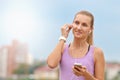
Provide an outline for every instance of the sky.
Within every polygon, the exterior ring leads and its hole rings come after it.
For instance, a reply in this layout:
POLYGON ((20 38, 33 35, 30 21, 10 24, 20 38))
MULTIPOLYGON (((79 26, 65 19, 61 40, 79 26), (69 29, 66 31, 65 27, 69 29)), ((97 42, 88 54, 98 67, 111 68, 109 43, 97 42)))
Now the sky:
MULTIPOLYGON (((61 26, 62 26, 67 23, 67 24, 71 24, 76 13, 81 10, 86 10, 90 12, 94 15, 95 19, 94 28, 94 45, 98 47, 102 48, 106 61, 115 61, 120 62, 120 20, 120 8, 119 10, 120 5, 120 1, 118 0, 68 0, 0 0, 0 46, 11 44, 12 40, 16 39, 22 43, 27 43, 29 47, 29 52, 37 59, 46 59, 47 57, 54 48, 58 42, 59 36, 61 35, 60 30, 61 26)), ((71 31, 67 40, 67 44, 71 42, 73 38, 72 32, 71 31)))

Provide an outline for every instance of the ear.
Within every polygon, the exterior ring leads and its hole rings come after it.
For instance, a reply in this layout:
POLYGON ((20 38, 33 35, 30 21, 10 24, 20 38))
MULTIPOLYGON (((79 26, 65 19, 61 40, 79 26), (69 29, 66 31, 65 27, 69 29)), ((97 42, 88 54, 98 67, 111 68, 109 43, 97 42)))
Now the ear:
POLYGON ((90 31, 89 29, 89 34, 93 31, 94 27, 91 27, 90 31))

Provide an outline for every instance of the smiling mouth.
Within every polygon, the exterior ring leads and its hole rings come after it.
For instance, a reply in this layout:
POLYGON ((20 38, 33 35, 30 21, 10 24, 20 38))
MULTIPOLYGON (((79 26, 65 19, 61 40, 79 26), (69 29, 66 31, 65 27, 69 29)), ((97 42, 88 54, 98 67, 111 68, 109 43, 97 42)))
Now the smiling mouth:
POLYGON ((82 34, 82 32, 75 31, 77 32, 74 32, 78 35, 82 34))

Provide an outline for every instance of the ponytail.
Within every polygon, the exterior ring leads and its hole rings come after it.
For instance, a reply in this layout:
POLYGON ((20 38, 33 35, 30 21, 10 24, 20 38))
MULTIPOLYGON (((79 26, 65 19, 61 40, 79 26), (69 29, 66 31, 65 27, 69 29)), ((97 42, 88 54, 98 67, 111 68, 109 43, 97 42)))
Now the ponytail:
POLYGON ((92 32, 88 35, 87 39, 87 43, 91 45, 93 45, 93 32, 92 32))

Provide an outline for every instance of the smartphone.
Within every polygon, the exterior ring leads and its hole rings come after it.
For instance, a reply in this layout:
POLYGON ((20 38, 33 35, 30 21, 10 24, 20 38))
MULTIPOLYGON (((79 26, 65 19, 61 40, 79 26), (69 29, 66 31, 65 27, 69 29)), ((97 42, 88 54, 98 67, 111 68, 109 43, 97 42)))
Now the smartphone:
POLYGON ((82 64, 80 63, 74 63, 74 66, 82 67, 82 64))

